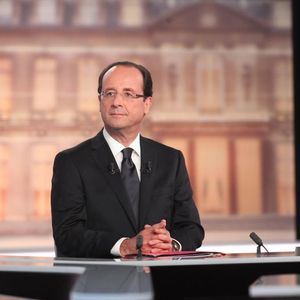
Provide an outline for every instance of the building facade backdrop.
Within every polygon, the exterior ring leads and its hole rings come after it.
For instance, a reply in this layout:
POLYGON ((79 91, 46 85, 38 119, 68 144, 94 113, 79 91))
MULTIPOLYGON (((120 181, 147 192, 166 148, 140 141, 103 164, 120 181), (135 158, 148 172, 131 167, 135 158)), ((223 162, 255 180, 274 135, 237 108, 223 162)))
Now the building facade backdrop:
POLYGON ((293 220, 295 202, 294 179, 292 66, 290 0, 259 1, 251 0, 191 0, 187 1, 171 0, 0 0, 0 232, 5 233, 34 232, 50 232, 50 194, 53 159, 56 153, 96 134, 102 128, 97 97, 97 79, 102 68, 115 60, 131 60, 145 65, 152 71, 154 82, 154 106, 145 123, 143 134, 180 149, 184 153, 194 191, 195 201, 205 223, 212 224, 222 220, 222 226, 231 221, 239 228, 241 219, 251 226, 259 220, 293 220))

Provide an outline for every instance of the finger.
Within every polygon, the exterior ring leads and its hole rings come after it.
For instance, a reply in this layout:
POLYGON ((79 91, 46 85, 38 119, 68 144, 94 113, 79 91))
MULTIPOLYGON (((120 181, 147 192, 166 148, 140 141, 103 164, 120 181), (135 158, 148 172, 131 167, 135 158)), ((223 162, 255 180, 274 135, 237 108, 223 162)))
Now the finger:
POLYGON ((142 253, 147 253, 151 252, 152 249, 153 248, 147 245, 143 245, 142 249, 141 247, 142 253))
POLYGON ((172 240, 170 235, 167 231, 165 234, 165 232, 163 233, 157 234, 156 233, 155 238, 157 238, 163 241, 170 241, 172 240))
POLYGON ((171 251, 172 250, 164 249, 155 248, 151 249, 150 253, 155 253, 153 254, 158 253, 166 253, 171 251))
POLYGON ((151 240, 152 239, 161 239, 163 241, 171 241, 172 238, 171 237, 169 232, 167 231, 154 231, 156 232, 152 232, 151 240))
POLYGON ((153 239, 155 240, 151 240, 147 243, 151 246, 153 246, 157 244, 162 242, 162 241, 158 239, 153 239))
POLYGON ((172 243, 172 239, 169 234, 152 234, 150 239, 148 240, 148 244, 152 246, 158 243, 167 243, 171 244, 172 243))
POLYGON ((162 219, 159 224, 161 224, 159 225, 163 228, 165 228, 167 223, 165 219, 162 219))
POLYGON ((152 225, 153 230, 158 229, 164 229, 166 226, 167 225, 163 222, 162 222, 152 225))
POLYGON ((169 243, 173 242, 172 241, 171 237, 166 235, 157 235, 153 237, 147 242, 151 245, 153 245, 158 242, 169 243))
POLYGON ((170 235, 169 231, 167 229, 163 228, 154 228, 153 231, 154 234, 161 234, 170 235))
POLYGON ((151 249, 151 253, 163 252, 172 251, 172 245, 168 243, 159 243, 157 244, 151 249))

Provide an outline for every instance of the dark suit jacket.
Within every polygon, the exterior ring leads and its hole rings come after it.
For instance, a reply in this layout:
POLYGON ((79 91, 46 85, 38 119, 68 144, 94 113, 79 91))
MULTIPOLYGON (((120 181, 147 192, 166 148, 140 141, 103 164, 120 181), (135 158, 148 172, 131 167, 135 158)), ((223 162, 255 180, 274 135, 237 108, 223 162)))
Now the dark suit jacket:
POLYGON ((159 223, 161 219, 165 219, 172 238, 176 239, 182 244, 183 250, 191 250, 200 246, 204 237, 204 231, 200 223, 199 215, 192 198, 192 192, 182 152, 141 136, 141 172, 139 218, 138 225, 134 219, 133 212, 123 186, 119 172, 111 172, 110 166, 112 162, 117 166, 110 149, 101 132, 96 136, 72 148, 61 152, 55 157, 52 184, 51 201, 53 234, 57 251, 57 256, 94 258, 101 257, 110 257, 110 251, 118 239, 122 237, 133 237, 147 224, 159 223), (151 173, 147 166, 149 161, 151 162, 151 173))

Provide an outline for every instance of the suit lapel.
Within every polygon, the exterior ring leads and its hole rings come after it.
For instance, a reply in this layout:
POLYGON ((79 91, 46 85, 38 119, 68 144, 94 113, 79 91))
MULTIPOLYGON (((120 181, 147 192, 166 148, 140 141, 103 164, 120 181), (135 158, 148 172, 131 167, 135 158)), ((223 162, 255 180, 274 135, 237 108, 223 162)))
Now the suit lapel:
POLYGON ((154 185, 154 181, 157 159, 156 161, 156 157, 151 148, 151 145, 148 144, 147 140, 142 137, 141 138, 141 182, 140 195, 139 218, 139 225, 141 230, 145 224, 148 210, 150 209, 151 203, 151 198, 154 185))
POLYGON ((92 139, 92 153, 97 165, 101 170, 105 178, 110 186, 112 191, 116 196, 122 207, 125 211, 131 224, 135 231, 137 230, 137 226, 131 205, 129 200, 127 196, 126 197, 126 192, 123 186, 120 175, 119 170, 117 172, 113 172, 110 166, 112 162, 115 167, 113 168, 118 169, 117 164, 109 147, 103 136, 102 130, 97 136, 92 139))

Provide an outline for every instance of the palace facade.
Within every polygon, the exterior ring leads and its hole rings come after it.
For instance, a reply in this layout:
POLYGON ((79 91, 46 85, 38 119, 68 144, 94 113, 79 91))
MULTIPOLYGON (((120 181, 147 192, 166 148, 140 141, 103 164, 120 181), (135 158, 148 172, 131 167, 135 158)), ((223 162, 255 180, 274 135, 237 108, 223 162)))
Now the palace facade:
POLYGON ((269 216, 274 216, 278 219, 293 218, 295 205, 292 71, 291 22, 290 2, 285 0, 261 1, 155 0, 0 0, 0 232, 25 232, 50 231, 50 194, 53 159, 56 153, 96 134, 102 127, 97 96, 97 79, 102 68, 115 60, 131 60, 146 65, 152 73, 154 81, 154 107, 145 122, 143 134, 180 149, 184 153, 194 191, 195 201, 203 220, 235 220, 247 219, 250 223, 269 216))

